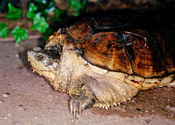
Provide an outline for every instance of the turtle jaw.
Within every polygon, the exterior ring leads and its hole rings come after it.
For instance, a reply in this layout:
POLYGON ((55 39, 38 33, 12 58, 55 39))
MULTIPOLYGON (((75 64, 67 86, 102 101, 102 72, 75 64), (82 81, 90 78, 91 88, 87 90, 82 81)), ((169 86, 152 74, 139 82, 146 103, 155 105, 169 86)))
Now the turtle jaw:
POLYGON ((28 60, 30 63, 32 67, 33 71, 33 72, 37 72, 39 74, 43 76, 48 80, 50 81, 54 81, 56 73, 56 72, 58 68, 59 63, 57 62, 53 59, 44 53, 38 50, 38 46, 37 48, 34 48, 34 49, 27 52, 28 60))

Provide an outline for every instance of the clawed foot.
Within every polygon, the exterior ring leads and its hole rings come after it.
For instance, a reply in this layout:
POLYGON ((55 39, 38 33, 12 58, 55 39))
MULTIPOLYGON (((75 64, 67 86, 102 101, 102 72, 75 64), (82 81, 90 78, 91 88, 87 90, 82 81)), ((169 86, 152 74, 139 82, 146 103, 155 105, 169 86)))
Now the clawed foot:
POLYGON ((81 116, 82 111, 87 108, 92 107, 95 102, 95 98, 93 94, 93 91, 89 88, 90 87, 86 85, 88 84, 84 84, 84 82, 81 78, 79 82, 78 80, 77 86, 71 86, 74 88, 70 89, 72 91, 69 91, 71 99, 70 98, 69 106, 71 114, 73 114, 73 116, 77 118, 80 114, 81 116))
POLYGON ((73 114, 76 118, 76 116, 81 115, 83 109, 85 109, 85 105, 83 103, 83 99, 79 97, 80 98, 76 97, 73 97, 70 101, 70 110, 71 114, 73 114))
POLYGON ((78 97, 72 97, 72 99, 70 101, 70 109, 71 115, 72 113, 74 117, 79 117, 77 116, 81 115, 83 109, 84 110, 86 108, 90 107, 94 104, 93 103, 92 99, 89 98, 85 96, 82 96, 78 97))

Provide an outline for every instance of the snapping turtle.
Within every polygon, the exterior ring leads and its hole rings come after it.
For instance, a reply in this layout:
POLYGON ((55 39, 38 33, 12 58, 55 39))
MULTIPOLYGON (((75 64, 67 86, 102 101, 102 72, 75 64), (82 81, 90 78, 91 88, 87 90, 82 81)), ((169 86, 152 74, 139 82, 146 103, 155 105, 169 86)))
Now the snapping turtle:
POLYGON ((103 108, 107 108, 118 105, 122 102, 130 99, 137 94, 139 90, 146 90, 150 88, 172 85, 174 85, 175 75, 175 47, 174 40, 172 33, 173 31, 168 31, 155 26, 154 24, 145 25, 143 20, 136 19, 130 23, 127 19, 120 21, 121 17, 115 16, 110 17, 88 17, 71 25, 59 29, 55 34, 50 36, 44 49, 37 47, 27 53, 28 55, 28 59, 34 71, 45 77, 50 83, 56 91, 65 92, 70 96, 70 110, 75 116, 81 113, 83 109, 94 106, 97 106, 103 108))

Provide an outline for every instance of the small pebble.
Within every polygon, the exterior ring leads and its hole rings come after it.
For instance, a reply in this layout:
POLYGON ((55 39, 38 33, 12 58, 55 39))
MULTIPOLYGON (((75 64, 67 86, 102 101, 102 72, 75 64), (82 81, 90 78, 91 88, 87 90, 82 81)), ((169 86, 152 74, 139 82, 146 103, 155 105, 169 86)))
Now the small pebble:
POLYGON ((152 121, 150 120, 146 120, 146 123, 150 123, 152 121))
POLYGON ((10 94, 11 93, 5 93, 4 92, 3 97, 7 98, 10 94))
POLYGON ((16 54, 16 57, 19 58, 19 54, 16 54))
POLYGON ((13 115, 10 113, 9 112, 7 116, 10 117, 13 115))
POLYGON ((7 117, 3 117, 3 119, 7 119, 7 117))
POLYGON ((136 108, 137 111, 141 111, 141 109, 140 108, 136 108))
POLYGON ((20 104, 17 106, 21 107, 24 105, 20 104))

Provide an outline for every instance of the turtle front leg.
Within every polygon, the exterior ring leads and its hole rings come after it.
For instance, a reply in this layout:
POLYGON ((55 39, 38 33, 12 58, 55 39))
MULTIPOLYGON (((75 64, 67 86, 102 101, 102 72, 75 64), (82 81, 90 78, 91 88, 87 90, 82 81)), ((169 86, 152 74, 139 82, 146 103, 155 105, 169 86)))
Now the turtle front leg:
POLYGON ((81 111, 84 110, 84 109, 92 107, 95 102, 95 101, 92 90, 85 84, 83 84, 72 88, 70 95, 71 97, 69 105, 70 106, 70 110, 71 114, 72 114, 76 117, 83 112, 81 111))

